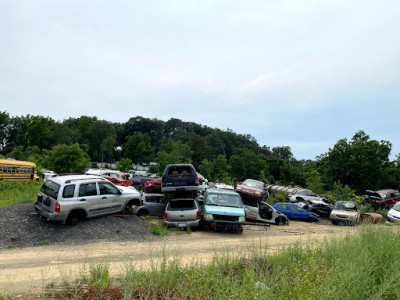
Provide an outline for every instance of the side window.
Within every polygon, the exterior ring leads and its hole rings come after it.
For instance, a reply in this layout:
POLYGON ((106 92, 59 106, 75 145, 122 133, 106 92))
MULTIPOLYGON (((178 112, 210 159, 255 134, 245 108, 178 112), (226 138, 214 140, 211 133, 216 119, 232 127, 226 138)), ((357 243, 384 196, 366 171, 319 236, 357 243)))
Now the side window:
POLYGON ((113 186, 112 184, 108 183, 99 183, 99 187, 100 195, 112 194, 114 195, 118 194, 118 189, 113 186))
POLYGON ((400 195, 400 193, 399 192, 395 192, 394 195, 394 197, 399 197, 400 195))
POLYGON ((80 197, 85 196, 92 196, 97 195, 96 184, 97 183, 90 183, 86 184, 82 184, 79 189, 79 195, 80 197))
POLYGON ((63 194, 63 198, 72 198, 74 196, 75 186, 76 185, 68 185, 64 187, 63 194))
POLYGON ((279 209, 286 210, 290 210, 290 208, 288 204, 279 204, 278 207, 279 209))
POLYGON ((295 205, 293 205, 291 206, 293 211, 303 212, 303 209, 295 205))
POLYGON ((146 196, 146 202, 155 203, 161 203, 162 197, 158 196, 146 196))

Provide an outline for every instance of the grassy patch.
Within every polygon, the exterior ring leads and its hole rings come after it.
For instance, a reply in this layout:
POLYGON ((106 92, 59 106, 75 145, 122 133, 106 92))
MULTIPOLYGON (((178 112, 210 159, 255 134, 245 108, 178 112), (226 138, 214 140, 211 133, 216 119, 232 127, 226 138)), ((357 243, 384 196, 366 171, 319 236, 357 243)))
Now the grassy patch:
POLYGON ((37 195, 43 182, 41 181, 17 182, 4 182, 0 181, 0 207, 16 204, 23 203, 35 203, 37 195))
MULTIPOLYGON (((165 252, 159 255, 156 263, 152 263, 149 270, 135 269, 135 261, 130 263, 119 280, 111 283, 104 268, 92 271, 93 283, 100 281, 107 283, 102 285, 102 296, 107 299, 107 291, 121 295, 126 298, 149 299, 366 299, 400 299, 400 262, 398 258, 400 254, 400 241, 399 226, 364 225, 359 236, 348 236, 342 239, 310 243, 305 247, 298 244, 267 256, 267 248, 262 245, 250 245, 247 253, 239 255, 237 252, 228 250, 221 253, 215 253, 212 262, 207 265, 195 261, 188 266, 183 265, 178 258, 168 258, 165 252)), ((85 293, 93 293, 95 285, 88 280, 88 286, 82 290, 76 290, 73 296, 78 298, 85 293)))

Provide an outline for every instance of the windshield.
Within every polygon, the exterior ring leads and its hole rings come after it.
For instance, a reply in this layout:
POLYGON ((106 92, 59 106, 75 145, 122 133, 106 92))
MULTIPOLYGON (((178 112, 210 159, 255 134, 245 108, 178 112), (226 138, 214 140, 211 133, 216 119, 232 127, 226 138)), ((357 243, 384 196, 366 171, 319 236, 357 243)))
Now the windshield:
POLYGON ((60 185, 55 183, 54 182, 50 180, 46 180, 42 186, 40 191, 44 194, 45 194, 55 199, 57 199, 57 197, 60 187, 60 185))
POLYGON ((335 209, 338 210, 357 210, 357 208, 354 202, 339 202, 335 204, 335 209))
POLYGON ((397 202, 393 207, 393 209, 400 212, 400 202, 397 202))
POLYGON ((207 195, 207 198, 205 202, 206 205, 226 206, 233 207, 242 207, 242 203, 241 199, 239 195, 231 194, 223 194, 211 193, 207 195))
POLYGON ((259 189, 263 189, 264 188, 264 184, 262 182, 251 180, 246 180, 241 184, 245 185, 259 189))

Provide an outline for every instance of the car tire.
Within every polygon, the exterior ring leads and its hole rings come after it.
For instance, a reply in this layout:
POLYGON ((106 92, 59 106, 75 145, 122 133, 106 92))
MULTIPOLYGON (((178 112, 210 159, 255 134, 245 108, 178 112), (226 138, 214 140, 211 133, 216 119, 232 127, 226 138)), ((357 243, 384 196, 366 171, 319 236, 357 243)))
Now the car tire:
POLYGON ((137 216, 141 217, 145 217, 148 216, 148 212, 145 210, 140 210, 137 214, 137 216))
POLYGON ((75 226, 79 223, 80 219, 78 215, 76 214, 72 214, 72 215, 68 217, 67 223, 71 226, 75 226))

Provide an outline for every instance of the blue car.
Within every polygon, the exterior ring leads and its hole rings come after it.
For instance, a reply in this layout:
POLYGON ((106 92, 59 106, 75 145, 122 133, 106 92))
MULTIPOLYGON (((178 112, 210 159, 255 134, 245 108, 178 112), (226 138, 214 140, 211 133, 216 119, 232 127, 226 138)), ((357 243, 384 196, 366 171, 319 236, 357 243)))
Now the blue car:
POLYGON ((274 203, 273 207, 284 214, 291 220, 314 222, 318 222, 320 220, 319 216, 313 213, 309 212, 308 212, 298 205, 294 203, 284 203, 280 202, 275 204, 274 203))

